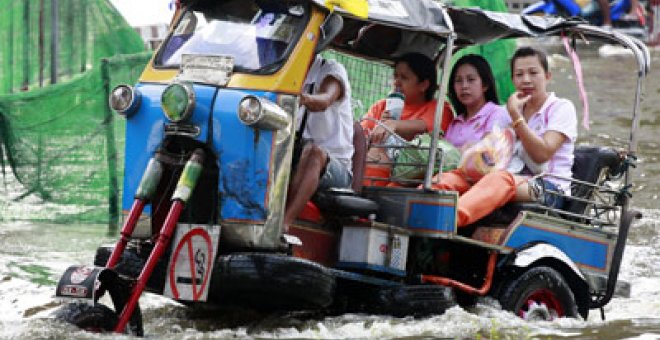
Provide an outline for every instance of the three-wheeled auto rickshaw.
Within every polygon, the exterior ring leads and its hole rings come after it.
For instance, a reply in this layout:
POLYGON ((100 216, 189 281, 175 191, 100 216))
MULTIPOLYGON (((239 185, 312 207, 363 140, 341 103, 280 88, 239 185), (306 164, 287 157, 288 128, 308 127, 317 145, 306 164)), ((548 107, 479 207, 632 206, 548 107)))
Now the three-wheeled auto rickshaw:
POLYGON ((346 311, 408 315, 439 313, 458 303, 469 303, 479 296, 490 296, 521 318, 587 317, 589 310, 605 306, 613 295, 629 227, 638 213, 629 209, 631 179, 630 168, 635 159, 641 83, 649 68, 649 51, 637 40, 575 21, 446 7, 434 1, 368 1, 368 12, 355 1, 346 2, 357 8, 328 7, 323 0, 180 0, 169 35, 148 64, 136 86, 117 86, 110 95, 110 105, 126 119, 125 175, 123 189, 124 224, 117 244, 98 248, 94 266, 71 266, 57 285, 57 297, 79 300, 62 306, 58 316, 85 329, 143 332, 138 299, 144 291, 165 295, 186 305, 210 304, 264 309, 346 311), (421 165, 424 174, 413 187, 362 186, 367 143, 358 123, 354 131, 353 188, 318 193, 285 235, 282 224, 288 184, 290 178, 298 100, 307 71, 315 55, 326 49, 389 66, 399 54, 418 50, 435 59, 441 73, 439 103, 445 98, 452 54, 463 47, 485 43, 501 38, 562 36, 569 40, 602 39, 630 48, 640 66, 632 74, 640 77, 633 112, 631 141, 626 152, 598 146, 580 146, 576 148, 572 194, 560 210, 534 203, 510 204, 468 228, 456 228, 458 193, 431 189, 434 170, 444 159, 437 146, 442 111, 437 109, 430 146, 405 145, 396 147, 420 148, 428 155, 421 165), (114 310, 98 301, 107 292, 114 310))

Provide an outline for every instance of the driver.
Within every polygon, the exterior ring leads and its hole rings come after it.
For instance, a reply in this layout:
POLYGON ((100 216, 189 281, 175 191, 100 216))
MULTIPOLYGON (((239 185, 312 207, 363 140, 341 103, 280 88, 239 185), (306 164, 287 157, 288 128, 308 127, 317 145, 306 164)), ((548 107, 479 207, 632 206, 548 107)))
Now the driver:
POLYGON ((313 142, 306 144, 303 149, 292 179, 289 185, 286 208, 284 218, 284 232, 288 232, 288 228, 317 190, 325 190, 336 187, 345 188, 350 187, 352 182, 353 130, 353 122, 351 106, 351 90, 346 70, 341 64, 333 60, 327 60, 317 55, 310 68, 304 83, 304 88, 310 93, 302 93, 300 99, 301 107, 297 115, 297 125, 303 127, 303 138, 313 142))

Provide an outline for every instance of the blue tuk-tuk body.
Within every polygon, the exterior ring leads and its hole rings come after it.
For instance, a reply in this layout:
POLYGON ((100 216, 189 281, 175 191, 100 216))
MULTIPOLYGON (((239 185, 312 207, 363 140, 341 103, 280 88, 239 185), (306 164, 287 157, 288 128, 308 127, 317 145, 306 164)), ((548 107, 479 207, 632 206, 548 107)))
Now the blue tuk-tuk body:
MULTIPOLYGON (((306 74, 314 55, 327 47, 364 60, 391 64, 398 51, 421 49, 433 55, 442 71, 449 69, 451 54, 460 48, 504 38, 558 36, 602 38, 631 48, 638 62, 640 82, 648 71, 649 51, 637 40, 571 20, 523 16, 441 6, 434 1, 401 2, 396 13, 379 2, 347 2, 345 10, 331 11, 322 0, 270 1, 227 0, 180 1, 170 34, 135 86, 120 86, 110 93, 111 106, 127 118, 123 202, 125 221, 118 244, 98 248, 94 269, 74 265, 59 282, 57 296, 93 300, 90 305, 71 304, 66 306, 62 318, 83 328, 141 332, 138 298, 145 289, 191 305, 206 304, 233 305, 261 309, 356 311, 400 315, 440 313, 452 305, 474 302, 475 297, 491 296, 506 309, 527 320, 587 316, 590 309, 603 307, 613 296, 629 226, 639 214, 629 209, 630 167, 637 149, 634 137, 626 154, 604 147, 582 146, 576 147, 572 193, 563 209, 551 209, 536 203, 510 204, 467 228, 456 228, 458 192, 432 190, 432 171, 443 158, 437 147, 440 127, 435 125, 426 163, 417 165, 426 170, 426 177, 411 187, 362 186, 366 141, 359 124, 354 125, 353 188, 318 193, 286 233, 282 223, 291 168, 298 100, 306 74), (98 303, 99 288, 113 297, 114 311, 98 303), (359 37, 386 38, 391 34, 399 36, 398 45, 387 49, 391 40, 362 42, 359 37), (612 185, 620 178, 625 182, 619 187, 612 185)), ((443 108, 449 74, 443 71, 437 108, 443 108)), ((633 135, 639 123, 639 94, 633 109, 633 135)), ((442 110, 438 109, 435 122, 440 122, 442 110)))

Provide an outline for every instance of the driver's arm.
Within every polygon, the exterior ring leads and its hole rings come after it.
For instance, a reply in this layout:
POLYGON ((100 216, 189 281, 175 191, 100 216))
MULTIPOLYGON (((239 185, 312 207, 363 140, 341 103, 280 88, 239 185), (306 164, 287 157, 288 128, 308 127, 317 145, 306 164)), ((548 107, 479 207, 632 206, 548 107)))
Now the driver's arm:
POLYGON ((339 80, 331 76, 329 76, 324 78, 320 86, 319 91, 313 94, 301 94, 300 103, 301 105, 306 107, 310 112, 323 112, 336 101, 342 97, 343 93, 343 88, 339 80))

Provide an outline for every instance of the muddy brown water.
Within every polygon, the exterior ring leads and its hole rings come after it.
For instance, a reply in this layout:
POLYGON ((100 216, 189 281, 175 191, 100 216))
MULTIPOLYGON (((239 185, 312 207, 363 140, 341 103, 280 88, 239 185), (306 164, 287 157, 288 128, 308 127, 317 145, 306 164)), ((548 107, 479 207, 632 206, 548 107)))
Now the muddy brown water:
MULTIPOLYGON (((639 163, 633 177, 635 188, 631 206, 640 209, 645 217, 634 224, 625 254, 620 277, 632 285, 630 298, 614 298, 605 308, 607 319, 602 321, 597 310, 592 310, 588 320, 561 319, 550 322, 524 322, 498 309, 492 300, 484 299, 473 309, 452 308, 442 315, 419 319, 350 314, 331 317, 320 317, 298 314, 264 316, 247 313, 229 314, 218 311, 193 312, 164 298, 147 294, 141 298, 147 339, 305 339, 316 338, 345 339, 381 339, 385 338, 428 339, 660 339, 660 205, 658 199, 660 185, 660 66, 648 76, 641 106, 642 116, 639 134, 639 163)), ((0 339, 98 339, 99 335, 86 333, 52 320, 51 313, 59 304, 53 297, 54 283, 69 264, 92 262, 95 248, 100 244, 114 242, 115 238, 107 236, 105 226, 69 225, 0 221, 0 339)), ((634 61, 617 50, 599 50, 598 46, 580 48, 591 109, 591 130, 580 129, 579 143, 625 147, 630 139, 630 121, 635 85, 634 61)), ((545 45, 552 56, 554 79, 551 87, 561 96, 573 99, 580 113, 581 107, 570 61, 554 53, 562 53, 560 45, 552 42, 545 45)), ((14 211, 11 216, 19 216, 21 210, 43 210, 45 216, 58 208, 37 202, 9 203, 0 197, 0 207, 14 211)), ((653 67, 660 63, 660 52, 653 52, 653 67)), ((130 338, 125 336, 102 334, 101 338, 130 338)))

